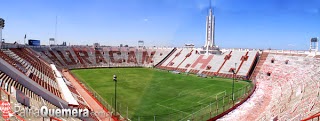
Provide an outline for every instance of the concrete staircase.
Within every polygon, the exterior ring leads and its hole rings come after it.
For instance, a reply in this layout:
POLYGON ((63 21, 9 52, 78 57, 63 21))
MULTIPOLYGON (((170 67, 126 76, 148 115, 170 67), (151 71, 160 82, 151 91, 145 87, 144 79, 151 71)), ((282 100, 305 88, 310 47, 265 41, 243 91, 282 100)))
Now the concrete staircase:
POLYGON ((265 61, 268 56, 269 53, 267 52, 262 52, 262 53, 257 64, 257 65, 254 70, 253 74, 251 76, 250 80, 251 80, 255 79, 261 68, 261 67, 265 61))

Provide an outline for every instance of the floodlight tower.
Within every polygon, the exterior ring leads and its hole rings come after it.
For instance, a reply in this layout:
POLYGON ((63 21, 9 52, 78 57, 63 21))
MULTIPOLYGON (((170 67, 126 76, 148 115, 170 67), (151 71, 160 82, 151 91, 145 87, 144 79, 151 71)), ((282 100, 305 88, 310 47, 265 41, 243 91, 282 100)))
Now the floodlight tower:
POLYGON ((236 73, 237 69, 236 71, 237 67, 237 63, 235 63, 235 67, 232 71, 233 77, 232 90, 232 95, 233 107, 235 102, 234 95, 234 84, 236 76, 236 73))
POLYGON ((3 41, 2 36, 2 29, 4 28, 5 24, 5 20, 1 18, 0 19, 0 50, 2 47, 2 39, 3 41))
POLYGON ((113 80, 115 83, 115 108, 114 106, 115 110, 114 114, 116 117, 117 113, 117 76, 115 75, 113 75, 113 80))

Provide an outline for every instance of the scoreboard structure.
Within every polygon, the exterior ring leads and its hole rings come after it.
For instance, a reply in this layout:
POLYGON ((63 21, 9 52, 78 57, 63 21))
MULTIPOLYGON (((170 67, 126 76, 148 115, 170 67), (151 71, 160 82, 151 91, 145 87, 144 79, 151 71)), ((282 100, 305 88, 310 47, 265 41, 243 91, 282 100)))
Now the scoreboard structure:
POLYGON ((28 45, 33 46, 40 46, 40 40, 34 40, 30 39, 29 41, 28 39, 28 45))

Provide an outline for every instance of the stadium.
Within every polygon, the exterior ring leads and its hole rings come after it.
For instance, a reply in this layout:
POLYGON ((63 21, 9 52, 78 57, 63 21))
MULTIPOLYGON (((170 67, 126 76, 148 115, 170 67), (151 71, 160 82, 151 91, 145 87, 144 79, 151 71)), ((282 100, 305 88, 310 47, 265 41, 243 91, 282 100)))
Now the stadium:
MULTIPOLYGON (((70 45, 62 44, 40 45, 40 40, 28 40, 28 44, 12 43, 1 42, 0 61, 0 84, 1 88, 0 95, 0 120, 11 120, 24 121, 28 120, 69 121, 179 121, 232 121, 236 120, 247 121, 285 120, 295 121, 299 120, 308 121, 319 121, 320 113, 320 54, 318 50, 319 39, 315 37, 307 41, 311 44, 309 50, 304 51, 292 50, 256 49, 230 49, 217 47, 215 39, 215 17, 211 6, 206 19, 206 38, 204 46, 197 48, 191 44, 184 47, 171 47, 143 46, 144 41, 139 41, 139 46, 119 46, 101 45, 97 42, 90 45, 70 45)), ((0 40, 2 40, 2 29, 5 29, 5 20, 0 18, 0 40)), ((56 41, 53 37, 49 41, 56 41)))

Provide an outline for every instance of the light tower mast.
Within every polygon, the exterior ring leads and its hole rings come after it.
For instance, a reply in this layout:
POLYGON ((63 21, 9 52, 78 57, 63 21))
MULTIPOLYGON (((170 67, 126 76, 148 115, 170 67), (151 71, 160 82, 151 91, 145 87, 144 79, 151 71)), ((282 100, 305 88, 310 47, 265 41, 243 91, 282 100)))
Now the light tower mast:
POLYGON ((0 19, 0 49, 2 49, 2 39, 3 41, 2 36, 2 29, 4 28, 5 24, 5 20, 1 18, 0 19))
POLYGON ((206 50, 207 55, 209 53, 209 49, 213 48, 214 47, 215 47, 214 35, 215 29, 215 15, 214 17, 213 13, 214 15, 213 10, 211 3, 211 0, 209 0, 210 7, 209 9, 209 13, 207 17, 206 18, 206 41, 204 47, 206 50))

